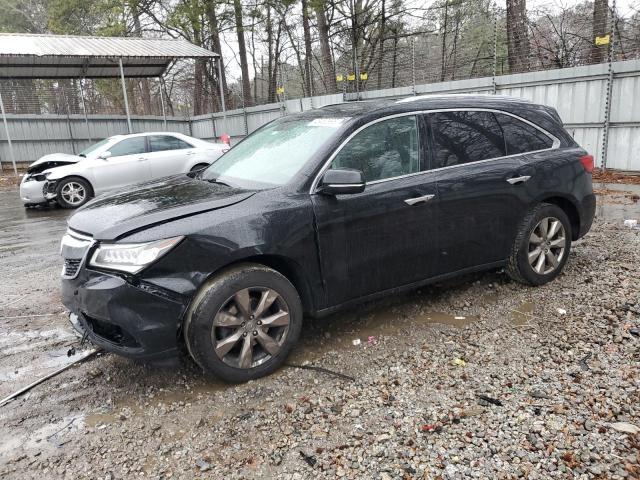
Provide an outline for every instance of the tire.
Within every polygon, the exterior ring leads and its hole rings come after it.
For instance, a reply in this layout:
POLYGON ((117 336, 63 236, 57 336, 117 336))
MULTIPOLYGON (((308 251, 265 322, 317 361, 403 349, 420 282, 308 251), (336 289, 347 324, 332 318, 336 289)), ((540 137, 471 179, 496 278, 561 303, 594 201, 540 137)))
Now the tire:
POLYGON ((512 279, 521 283, 535 286, 539 286, 549 282, 559 275, 566 263, 570 253, 572 233, 569 218, 561 208, 554 204, 542 203, 532 209, 525 217, 519 227, 506 268, 507 272, 512 279), (548 234, 554 234, 544 237, 544 224, 545 220, 548 234), (542 261, 540 257, 545 257, 542 261))
POLYGON ((208 167, 210 165, 206 163, 200 163, 198 164, 197 164, 190 169, 190 172, 194 172, 202 170, 208 167))
POLYGON ((288 279, 273 269, 258 264, 243 264, 218 275, 206 283, 196 295, 187 313, 183 330, 185 342, 190 355, 204 371, 228 382, 238 383, 268 375, 281 366, 298 340, 302 326, 303 314, 300 298, 295 288, 288 279), (263 299, 268 306, 261 315, 260 303, 263 299), (268 327, 261 322, 268 320, 272 326, 268 327))
POLYGON ((79 177, 71 177, 60 180, 56 189, 56 202, 63 208, 71 209, 80 207, 89 201, 93 195, 93 192, 90 184, 85 180, 79 177))

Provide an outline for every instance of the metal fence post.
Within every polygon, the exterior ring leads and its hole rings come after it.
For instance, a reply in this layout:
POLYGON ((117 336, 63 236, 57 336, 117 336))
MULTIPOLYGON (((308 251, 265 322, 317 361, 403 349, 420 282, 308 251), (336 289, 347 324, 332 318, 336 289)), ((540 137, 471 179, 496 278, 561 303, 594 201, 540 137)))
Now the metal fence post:
POLYGON ((226 113, 226 107, 224 93, 224 88, 222 78, 222 57, 220 54, 218 57, 218 78, 219 88, 221 99, 221 105, 223 116, 223 126, 225 130, 223 133, 229 134, 228 129, 226 113))
POLYGON ((14 173, 17 177, 17 168, 13 148, 8 126, 4 105, 1 93, 0 94, 0 112, 2 115, 7 140, 9 148, 9 152, 11 160, 13 167, 14 173))
POLYGON ((411 37, 412 47, 412 91, 413 95, 416 95, 416 72, 415 51, 415 37, 411 37))
POLYGON ((81 97, 81 99, 83 110, 88 139, 89 143, 92 143, 92 140, 90 130, 86 105, 85 99, 83 82, 83 78, 82 77, 79 81, 81 97))
POLYGON ((612 0, 612 5, 610 42, 610 46, 608 50, 608 72, 606 88, 605 105, 603 130, 602 149, 601 167, 603 171, 607 168, 609 134, 611 113, 612 93, 614 78, 613 62, 615 58, 615 44, 616 38, 615 33, 616 11, 616 0, 612 0))
POLYGON ((161 110, 163 119, 164 131, 167 131, 167 122, 165 106, 163 88, 163 81, 161 75, 159 78, 158 76, 160 92, 161 110))
POLYGON ((494 39, 493 64, 492 87, 492 93, 495 95, 497 92, 496 75, 497 77, 497 57, 498 27, 497 16, 498 18, 497 11, 497 5, 494 5, 493 13, 494 33, 494 39))
POLYGON ((126 113, 127 118, 128 132, 129 134, 133 133, 128 101, 125 80, 124 71, 123 67, 122 58, 120 58, 119 63, 121 79, 123 95, 126 113))

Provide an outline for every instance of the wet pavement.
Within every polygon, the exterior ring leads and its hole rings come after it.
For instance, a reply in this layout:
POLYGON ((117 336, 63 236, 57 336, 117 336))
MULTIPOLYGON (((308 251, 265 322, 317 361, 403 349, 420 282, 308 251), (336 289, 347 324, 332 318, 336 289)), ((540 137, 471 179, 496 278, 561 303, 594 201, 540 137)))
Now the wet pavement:
MULTIPOLYGON (((59 451, 80 432, 101 430, 126 416, 145 415, 145 402, 135 395, 143 392, 149 403, 166 405, 207 401, 231 391, 243 391, 243 386, 231 386, 203 377, 188 359, 176 367, 158 367, 141 364, 110 355, 101 355, 34 389, 20 399, 0 408, 0 463, 19 454, 59 451)), ((58 291, 58 280, 62 262, 59 256, 59 242, 66 228, 66 219, 71 212, 56 207, 24 210, 15 188, 0 188, 0 319, 0 399, 75 359, 67 355, 69 348, 78 342, 68 325, 58 291)), ((482 319, 485 312, 501 298, 492 286, 505 280, 493 273, 470 276, 333 315, 320 322, 307 322, 299 345, 287 363, 295 365, 312 363, 328 356, 357 356, 359 351, 375 348, 381 338, 392 338, 395 349, 441 329, 462 329, 482 319), (482 295, 474 293, 480 283, 482 295)), ((617 224, 624 219, 640 219, 639 185, 595 185, 600 192, 597 216, 617 224)), ((526 299, 510 309, 508 322, 518 327, 525 327, 536 314, 536 303, 526 299)), ((278 382, 290 369, 285 368, 270 377, 254 382, 260 387, 279 389, 278 382)), ((212 408, 211 414, 223 417, 229 413, 212 408)))

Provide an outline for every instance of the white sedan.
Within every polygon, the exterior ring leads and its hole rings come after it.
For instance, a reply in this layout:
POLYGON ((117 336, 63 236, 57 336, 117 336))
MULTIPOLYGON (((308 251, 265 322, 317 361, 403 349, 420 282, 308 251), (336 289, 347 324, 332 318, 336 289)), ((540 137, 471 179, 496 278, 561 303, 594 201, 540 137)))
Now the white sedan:
POLYGON ((130 185, 162 177, 199 170, 207 167, 229 149, 228 145, 221 143, 213 143, 191 137, 178 133, 155 132, 127 135, 117 135, 98 142, 77 155, 72 155, 59 153, 46 155, 30 165, 20 185, 20 196, 26 207, 55 201, 64 208, 77 208, 94 196, 130 185))

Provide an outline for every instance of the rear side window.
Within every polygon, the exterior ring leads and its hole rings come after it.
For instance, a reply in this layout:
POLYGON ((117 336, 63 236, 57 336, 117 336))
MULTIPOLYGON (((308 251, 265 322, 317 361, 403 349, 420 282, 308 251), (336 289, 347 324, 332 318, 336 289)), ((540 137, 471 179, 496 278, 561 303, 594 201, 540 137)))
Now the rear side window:
POLYGON ((478 111, 455 111, 451 112, 436 112, 428 115, 432 137, 433 164, 431 168, 440 168, 505 156, 505 144, 501 129, 493 113, 478 111))
POLYGON ((186 149, 193 148, 191 145, 175 137, 167 135, 161 135, 157 136, 150 136, 149 138, 150 148, 151 152, 186 149))
POLYGON ((507 155, 511 155, 552 148, 553 142, 548 136, 533 126, 526 123, 512 116, 500 113, 496 113, 495 115, 503 131, 505 140, 507 155))
POLYGON ((381 121, 367 127, 357 134, 341 149, 332 162, 331 168, 350 168, 362 171, 367 182, 396 177, 421 171, 419 131, 417 116, 402 116, 381 121))
POLYGON ((145 153, 146 149, 145 142, 145 138, 141 136, 139 137, 134 137, 123 140, 114 145, 109 149, 112 157, 140 154, 145 153))

